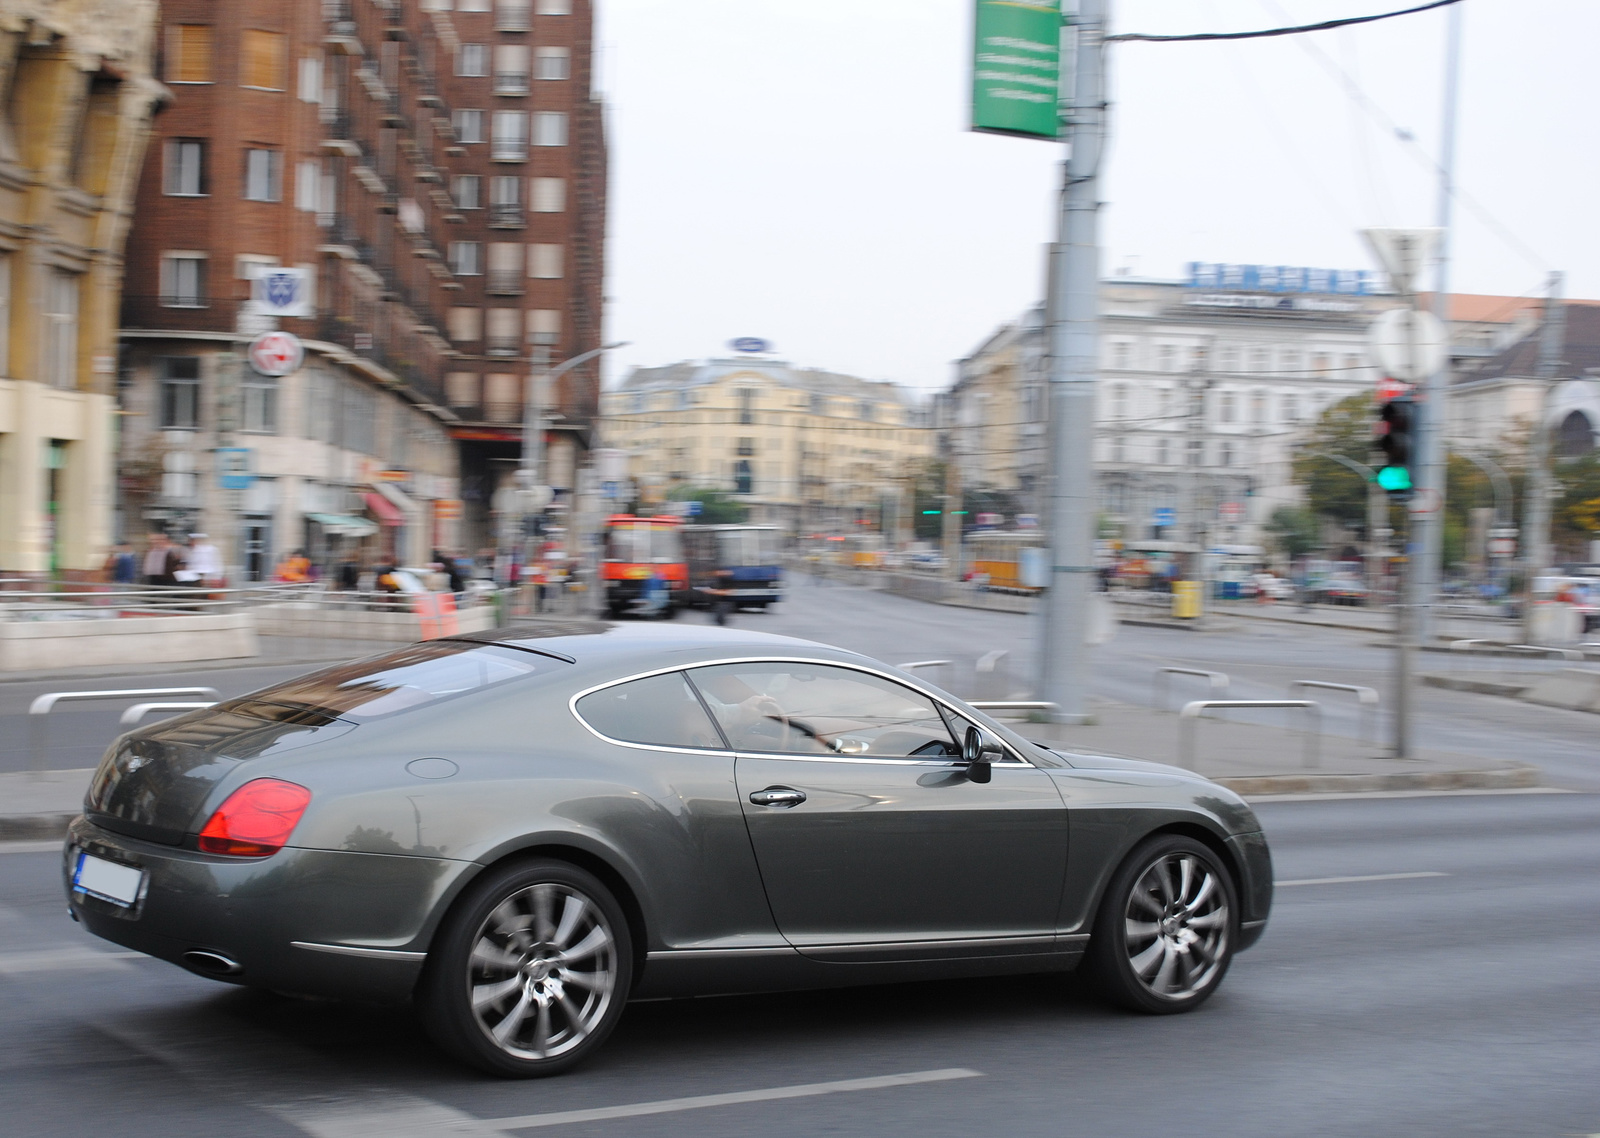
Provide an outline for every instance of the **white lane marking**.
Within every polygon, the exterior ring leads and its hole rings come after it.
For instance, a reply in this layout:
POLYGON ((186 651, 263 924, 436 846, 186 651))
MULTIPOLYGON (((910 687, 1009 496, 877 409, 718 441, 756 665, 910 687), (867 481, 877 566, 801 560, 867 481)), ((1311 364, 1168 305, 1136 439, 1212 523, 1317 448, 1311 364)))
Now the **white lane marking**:
POLYGON ((125 969, 129 966, 124 962, 133 959, 149 959, 144 954, 136 952, 109 952, 76 946, 63 946, 55 948, 37 951, 0 952, 0 974, 11 975, 58 970, 125 969))
POLYGON ((1477 788, 1445 790, 1405 790, 1253 795, 1244 796, 1251 804, 1266 804, 1284 802, 1338 801, 1364 799, 1441 797, 1565 794, 1587 792, 1555 787, 1522 787, 1518 788, 1477 788))
POLYGON ((1385 874, 1346 876, 1276 881, 1275 886, 1286 887, 1397 880, 1444 877, 1451 874, 1437 871, 1419 871, 1385 874))
POLYGON ((14 853, 25 854, 48 852, 62 852, 64 847, 64 840, 47 840, 43 841, 8 841, 0 842, 0 854, 14 853))
POLYGON ((341 1096, 337 1099, 269 1105, 267 1109, 314 1138, 444 1138, 449 1135, 482 1136, 490 1131, 475 1117, 433 1101, 398 1092, 385 1091, 356 1097, 341 1096))
POLYGON ((982 1076, 982 1072, 965 1068, 950 1068, 892 1075, 788 1086, 769 1089, 696 1096, 618 1106, 535 1114, 485 1120, 481 1124, 485 1129, 504 1131, 670 1113, 704 1108, 906 1086, 982 1076))

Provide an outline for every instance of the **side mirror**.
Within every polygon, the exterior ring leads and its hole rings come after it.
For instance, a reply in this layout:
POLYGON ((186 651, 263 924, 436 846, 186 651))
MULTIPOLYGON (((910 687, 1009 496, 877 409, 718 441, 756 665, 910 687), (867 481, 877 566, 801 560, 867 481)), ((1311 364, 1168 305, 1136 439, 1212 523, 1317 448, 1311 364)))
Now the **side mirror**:
POLYGON ((963 739, 962 759, 968 766, 967 778, 972 782, 982 784, 991 782, 991 756, 1000 752, 1000 748, 991 742, 986 742, 983 732, 977 726, 969 725, 963 739))

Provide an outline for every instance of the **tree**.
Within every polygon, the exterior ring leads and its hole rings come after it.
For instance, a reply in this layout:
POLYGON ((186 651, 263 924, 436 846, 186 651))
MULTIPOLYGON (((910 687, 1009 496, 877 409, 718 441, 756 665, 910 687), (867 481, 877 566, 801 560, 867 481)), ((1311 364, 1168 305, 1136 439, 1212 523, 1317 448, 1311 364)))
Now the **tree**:
POLYGON ((1361 530, 1365 529, 1367 505, 1367 483, 1357 472, 1323 455, 1334 454, 1364 465, 1372 465, 1374 406, 1370 395, 1356 393, 1326 408, 1309 430, 1293 461, 1295 482, 1305 487, 1307 504, 1312 514, 1361 530))
POLYGON ((668 498, 672 501, 697 501, 701 503, 701 511, 690 520, 696 524, 740 524, 747 520, 749 512, 748 507, 734 498, 726 491, 709 488, 676 487, 669 491, 668 498))
POLYGON ((1600 539, 1600 451, 1592 451, 1582 457, 1553 463, 1553 474, 1561 494, 1554 505, 1551 536, 1553 547, 1570 560, 1588 561, 1591 541, 1600 539))
POLYGON ((1319 542, 1317 518, 1313 511, 1304 507, 1282 506, 1273 512, 1265 527, 1273 536, 1276 543, 1291 560, 1301 557, 1318 548, 1319 542))

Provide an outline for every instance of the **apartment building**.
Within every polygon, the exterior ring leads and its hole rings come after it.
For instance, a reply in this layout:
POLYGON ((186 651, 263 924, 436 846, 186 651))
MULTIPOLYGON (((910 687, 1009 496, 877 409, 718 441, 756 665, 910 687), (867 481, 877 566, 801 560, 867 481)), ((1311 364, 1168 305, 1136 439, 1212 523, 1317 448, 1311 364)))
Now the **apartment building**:
POLYGON ((152 74, 156 12, 155 0, 130 0, 113 6, 84 0, 0 0, 0 346, 0 575, 83 577, 101 566, 111 536, 115 425, 114 383, 118 294, 123 282, 123 245, 152 113, 165 96, 152 74))
POLYGON ((858 524, 876 524, 910 506, 908 481, 915 460, 931 455, 932 434, 925 409, 900 385, 798 366, 782 360, 746 356, 634 369, 604 400, 606 446, 622 449, 629 457, 629 472, 643 502, 659 502, 674 486, 725 490, 750 507, 752 521, 782 525, 792 533, 849 529, 858 524))
MULTIPOLYGON (((434 547, 475 548, 491 537, 490 500, 521 449, 521 399, 527 373, 598 344, 604 165, 598 111, 588 96, 589 11, 581 0, 283 0, 167 0, 162 9, 161 76, 174 94, 140 183, 138 222, 129 243, 131 287, 123 305, 123 526, 204 527, 246 579, 259 577, 281 553, 302 546, 323 562, 353 551, 369 560, 422 561, 434 547), (276 379, 258 374, 243 358, 250 339, 273 326, 298 335, 306 351, 302 368, 276 379), (256 298, 262 272, 297 269, 311 296, 299 315, 266 316, 256 298), (223 454, 235 465, 240 448, 249 451, 248 489, 225 486, 223 454), (581 149, 601 154, 585 164, 573 156, 581 149)), ((550 393, 551 453, 567 457, 586 446, 598 372, 578 370, 550 393)))

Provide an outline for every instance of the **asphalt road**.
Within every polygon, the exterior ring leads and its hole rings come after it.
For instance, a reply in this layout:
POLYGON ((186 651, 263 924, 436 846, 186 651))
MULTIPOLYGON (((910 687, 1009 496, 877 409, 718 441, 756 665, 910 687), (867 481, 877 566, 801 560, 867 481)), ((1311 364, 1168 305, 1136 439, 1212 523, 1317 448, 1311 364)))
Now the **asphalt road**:
POLYGON ((0 852, 0 1134, 47 1138, 115 1133, 121 1138, 440 1138, 460 1134, 714 1136, 865 1135, 1262 1136, 1592 1135, 1600 1126, 1600 842, 1600 794, 1508 795, 1285 802, 1260 807, 1276 856, 1280 886, 1271 925, 1206 1008, 1185 1017, 1147 1018, 1104 1009, 1071 978, 1032 977, 635 1005, 592 1065, 553 1081, 496 1082, 452 1065, 432 1050, 407 1010, 296 1001, 224 987, 147 958, 119 956, 66 919, 54 852, 0 852), (662 1113, 563 1122, 562 1111, 615 1111, 669 1100, 662 1113), (775 1098, 773 1090, 843 1082, 829 1092, 775 1098), (713 1107, 671 1100, 734 1095, 713 1107))
MULTIPOLYGON (((1035 621, 1033 617, 924 603, 853 586, 811 584, 805 575, 795 575, 786 599, 774 612, 735 614, 735 627, 761 629, 833 643, 895 663, 948 658, 952 666, 923 673, 961 695, 1003 698, 1027 692, 1033 672, 1035 621), (979 658, 1003 651, 992 672, 975 672, 979 658)), ((1225 671, 1232 678, 1228 698, 1284 698, 1290 679, 1316 679, 1378 687, 1387 711, 1393 654, 1375 634, 1237 619, 1217 633, 1122 625, 1112 641, 1094 649, 1090 671, 1093 692, 1128 703, 1151 704, 1154 669, 1169 664, 1225 671)), ((1600 717, 1587 713, 1540 707, 1505 698, 1420 687, 1416 688, 1417 742, 1422 748, 1515 759, 1540 765, 1550 785, 1600 791, 1600 749, 1594 745, 1600 717)), ((246 666, 183 665, 184 671, 79 680, 0 683, 0 771, 26 769, 29 759, 28 701, 44 691, 121 687, 210 685, 227 698, 308 670, 310 666, 263 664, 246 666)), ((93 766, 118 731, 119 705, 65 705, 49 719, 49 747, 43 765, 54 769, 93 766)), ((1355 738, 1363 727, 1353 702, 1332 693, 1322 695, 1325 731, 1355 738)), ((1170 703, 1204 694, 1203 681, 1174 676, 1170 703)), ((1438 654, 1421 654, 1419 669, 1437 669, 1464 663, 1438 654)), ((1281 712, 1259 712, 1263 722, 1283 722, 1281 712)), ((693 611, 679 620, 706 623, 708 615, 693 611)))

